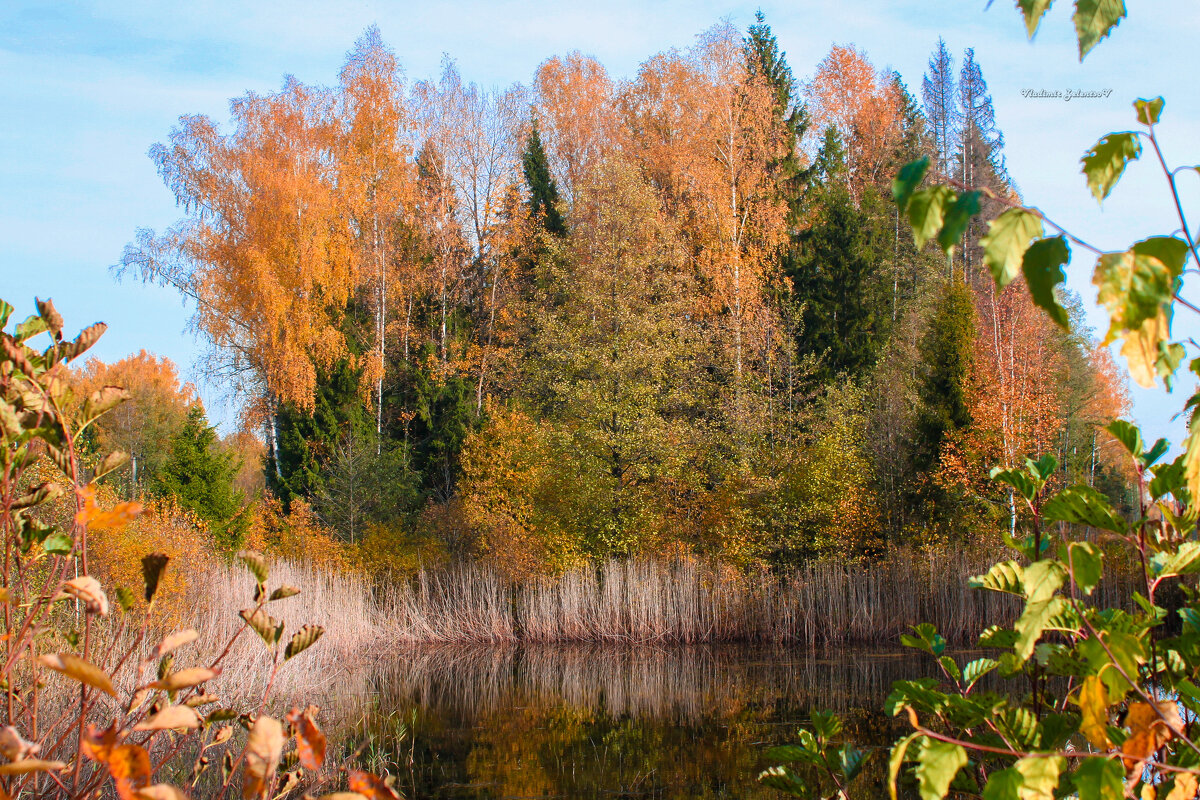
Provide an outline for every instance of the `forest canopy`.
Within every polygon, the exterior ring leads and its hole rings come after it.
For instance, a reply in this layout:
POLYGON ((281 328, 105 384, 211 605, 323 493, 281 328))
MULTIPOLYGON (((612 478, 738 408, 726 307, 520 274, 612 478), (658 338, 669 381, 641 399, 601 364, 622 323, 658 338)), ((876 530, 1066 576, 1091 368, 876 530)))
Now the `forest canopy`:
MULTIPOLYGON (((723 21, 700 33, 691 47, 653 54, 627 79, 579 51, 546 59, 526 85, 491 90, 465 80, 451 60, 436 79, 411 81, 376 27, 369 28, 349 51, 335 86, 311 86, 289 78, 277 93, 234 98, 227 127, 205 116, 186 116, 150 154, 184 216, 164 232, 138 231, 117 271, 175 287, 194 304, 196 329, 209 347, 205 366, 241 403, 246 431, 262 435, 265 491, 287 511, 295 504, 342 538, 400 562, 412 548, 450 558, 485 558, 518 575, 560 571, 591 558, 653 553, 707 555, 741 565, 875 557, 892 548, 991 544, 1016 521, 1012 497, 987 479, 990 468, 1017 466, 1033 453, 1056 454, 1062 483, 1087 482, 1120 504, 1129 501, 1129 474, 1103 425, 1129 411, 1124 376, 1086 327, 1079 299, 1064 295, 1061 327, 1033 306, 1020 278, 998 291, 982 261, 986 224, 1016 195, 982 66, 970 48, 958 57, 937 41, 918 96, 853 45, 836 45, 800 80, 761 14, 744 33, 723 21), (917 244, 891 200, 891 182, 899 167, 927 155, 942 178, 985 190, 981 216, 959 231, 948 259, 934 242, 917 244)), ((191 399, 180 394, 171 406, 182 425, 191 399)), ((227 484, 238 464, 218 469, 227 484)), ((165 435, 149 424, 142 438, 165 435)))

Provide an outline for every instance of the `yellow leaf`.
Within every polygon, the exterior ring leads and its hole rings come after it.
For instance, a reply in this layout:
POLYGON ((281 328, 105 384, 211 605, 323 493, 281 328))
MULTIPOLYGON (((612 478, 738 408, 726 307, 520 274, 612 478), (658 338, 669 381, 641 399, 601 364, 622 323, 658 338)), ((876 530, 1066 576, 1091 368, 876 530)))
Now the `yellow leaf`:
POLYGON ((1180 773, 1175 776, 1173 785, 1165 800, 1192 800, 1196 797, 1197 791, 1200 786, 1195 775, 1188 773, 1180 773))
POLYGON ((155 647, 150 657, 152 660, 156 660, 182 646, 196 640, 199 635, 197 631, 193 629, 187 629, 170 634, 166 637, 155 647))
POLYGON ((95 688, 111 696, 117 697, 110 678, 105 672, 89 662, 73 654, 67 653, 47 654, 39 656, 38 660, 42 665, 95 688))
POLYGON ((185 705, 173 705, 163 709, 152 717, 134 726, 134 731, 145 731, 183 729, 193 730, 200 727, 201 721, 195 710, 185 705))
POLYGON ((1107 750, 1111 745, 1107 732, 1108 714, 1108 702, 1106 689, 1100 676, 1088 676, 1084 680, 1080 689, 1079 701, 1082 718, 1080 729, 1092 745, 1099 750, 1107 750))
POLYGON ((149 688, 160 689, 168 691, 177 691, 204 683, 214 678, 220 674, 220 668, 212 668, 196 667, 178 671, 168 675, 161 680, 149 684, 149 688))
POLYGON ((1126 359, 1131 376, 1141 387, 1154 388, 1157 372, 1157 362, 1159 355, 1159 344, 1167 339, 1169 329, 1165 314, 1161 310, 1156 318, 1147 319, 1138 330, 1126 332, 1120 352, 1126 359))

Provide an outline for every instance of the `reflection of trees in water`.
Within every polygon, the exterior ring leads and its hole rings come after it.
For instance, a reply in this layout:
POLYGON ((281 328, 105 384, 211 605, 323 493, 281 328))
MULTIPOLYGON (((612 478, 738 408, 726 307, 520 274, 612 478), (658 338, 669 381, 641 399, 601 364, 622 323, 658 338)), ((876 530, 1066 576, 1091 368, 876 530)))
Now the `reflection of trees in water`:
POLYGON ((537 797, 595 798, 619 796, 677 798, 773 797, 754 780, 768 745, 791 740, 812 709, 835 708, 844 713, 849 734, 860 741, 888 745, 901 729, 880 710, 893 680, 928 675, 930 664, 909 653, 846 650, 822 653, 721 646, 667 648, 578 646, 420 648, 405 651, 373 674, 374 694, 355 699, 370 706, 373 719, 388 719, 417 707, 416 760, 411 773, 400 776, 412 796, 514 798, 537 797))
POLYGON ((933 663, 912 651, 878 651, 845 649, 810 652, 725 646, 705 646, 660 648, 572 645, 560 646, 418 648, 402 652, 374 674, 376 690, 385 704, 412 705, 466 715, 511 707, 515 704, 563 704, 600 710, 609 714, 686 721, 704 718, 749 703, 766 704, 782 702, 790 706, 844 709, 880 706, 894 680, 928 676, 933 663))

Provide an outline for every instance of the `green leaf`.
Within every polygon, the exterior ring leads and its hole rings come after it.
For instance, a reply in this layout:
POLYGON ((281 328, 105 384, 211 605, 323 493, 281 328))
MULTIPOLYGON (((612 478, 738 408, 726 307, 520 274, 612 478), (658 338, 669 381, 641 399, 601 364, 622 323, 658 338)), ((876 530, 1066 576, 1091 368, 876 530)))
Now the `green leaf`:
MULTIPOLYGON (((258 607, 251 609, 243 609, 238 613, 246 622, 263 640, 269 646, 275 646, 282 635, 284 623, 268 615, 264 609, 258 607)), ((320 634, 316 634, 318 639, 320 634)))
POLYGON ((1037 31, 1041 21, 1053 0, 1017 0, 1017 5, 1023 15, 1028 37, 1032 39, 1037 31))
POLYGON ((1104 428, 1124 446, 1127 451, 1135 458, 1140 459, 1143 453, 1144 445, 1140 430, 1134 423, 1121 419, 1115 419, 1104 428))
POLYGON ((0 329, 2 329, 6 326, 12 312, 15 310, 13 306, 0 298, 0 329))
POLYGON ((954 191, 945 186, 937 185, 915 192, 910 198, 907 205, 908 218, 913 230, 916 247, 920 249, 941 230, 947 207, 953 203, 956 196, 954 191))
POLYGON ((909 201, 916 188, 922 181, 930 163, 930 159, 926 156, 903 166, 893 181, 892 187, 894 200, 902 213, 906 210, 909 201))
POLYGON ((1022 469, 1003 469, 999 467, 993 467, 989 474, 992 480, 1011 486, 1027 501, 1032 501, 1039 488, 1022 469))
POLYGON ((1025 251, 1021 266, 1033 302, 1047 312, 1053 321, 1064 329, 1069 329, 1069 318, 1065 309, 1060 303, 1054 288, 1065 282, 1064 266, 1070 261, 1070 251, 1064 235, 1038 240, 1025 251))
POLYGON ((1081 589, 1085 595, 1089 595, 1100 580, 1103 569, 1103 553, 1099 548, 1088 542, 1071 542, 1061 549, 1060 559, 1070 566, 1073 579, 1077 587, 1081 589))
POLYGON ((940 656, 944 652, 947 642, 937 631, 935 626, 929 623, 921 623, 911 627, 917 636, 901 635, 901 641, 904 645, 936 656, 940 656))
POLYGON ((1139 98, 1134 103, 1138 122, 1144 125, 1149 126, 1156 124, 1159 120, 1162 109, 1164 105, 1164 99, 1160 96, 1150 100, 1139 98))
POLYGON ((1141 146, 1136 134, 1132 132, 1111 133, 1104 137, 1082 158, 1083 172, 1087 177, 1089 188, 1100 203, 1106 198, 1122 175, 1128 163, 1138 158, 1141 153, 1141 146))
POLYGON ((1022 259, 1032 240, 1041 238, 1044 233, 1042 221, 1037 215, 1023 208, 1013 208, 1005 211, 989 223, 988 233, 979 241, 984 251, 983 258, 998 288, 1003 289, 1016 277, 1022 267, 1022 259))
POLYGON ((966 751, 959 745, 930 739, 919 754, 916 772, 921 800, 942 800, 948 792, 950 784, 958 770, 965 766, 968 761, 966 751))
POLYGON ((1121 800, 1124 796, 1124 767, 1117 758, 1084 758, 1072 776, 1072 781, 1079 796, 1079 800, 1121 800))
POLYGON ((986 657, 973 660, 967 664, 963 669, 963 682, 968 690, 985 675, 998 667, 998 661, 986 657))
POLYGON ((982 589, 1024 596, 1024 568, 1016 562, 1011 560, 994 564, 985 575, 970 577, 968 583, 969 587, 975 589, 982 589))
POLYGON ((1076 0, 1076 9, 1073 16, 1079 45, 1079 53, 1081 61, 1102 39, 1109 35, 1111 31, 1126 15, 1124 0, 1076 0))
POLYGON ((981 191, 969 191, 959 196, 946 212, 944 216, 943 227, 937 238, 938 243, 948 255, 952 255, 958 243, 966 231, 971 219, 980 212, 980 201, 981 191))
POLYGON ((1060 756, 1045 757, 1030 756, 1017 760, 1014 767, 1022 776, 1021 800, 1054 800, 1059 778, 1065 767, 1066 759, 1060 756))
POLYGON ((73 541, 71 537, 65 533, 60 531, 55 531, 48 536, 43 542, 43 549, 48 553, 52 555, 69 555, 73 546, 73 541))
POLYGON ((809 788, 802 778, 784 766, 773 766, 763 771, 758 775, 758 779, 763 785, 792 796, 808 798, 812 796, 809 788))
POLYGON ((982 793, 983 800, 1021 800, 1021 791, 1024 784, 1022 775, 1015 768, 1011 767, 989 774, 987 782, 982 793))
POLYGON ((1152 573, 1157 577, 1190 574, 1200 571, 1200 542, 1187 541, 1180 544, 1178 548, 1174 553, 1164 552, 1155 553, 1152 557, 1150 563, 1152 573))
POLYGON ((1123 534, 1127 529, 1128 525, 1124 518, 1119 515, 1105 495, 1094 488, 1082 484, 1068 487, 1047 501, 1042 507, 1042 516, 1046 522, 1066 522, 1086 525, 1102 530, 1123 534))
POLYGON ((920 734, 914 733, 898 741, 892 748, 889 755, 888 776, 888 786, 890 800, 897 800, 897 780, 909 746, 916 739, 924 737, 920 734))
POLYGON ((1019 662, 1024 663, 1030 656, 1038 639, 1054 617, 1062 612, 1065 606, 1062 599, 1054 596, 1065 580, 1065 573, 1060 564, 1054 561, 1044 560, 1030 565, 1025 569, 1024 583, 1027 596, 1026 606, 1014 627, 1019 636, 1013 650, 1019 662))

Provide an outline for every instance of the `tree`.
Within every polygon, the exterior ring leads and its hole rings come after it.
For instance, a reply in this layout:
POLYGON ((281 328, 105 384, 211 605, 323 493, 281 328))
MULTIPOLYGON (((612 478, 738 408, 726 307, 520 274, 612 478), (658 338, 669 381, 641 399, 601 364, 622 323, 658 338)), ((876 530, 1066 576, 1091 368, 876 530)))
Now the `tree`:
POLYGON ((789 265, 793 296, 801 306, 802 333, 797 344, 801 355, 809 354, 819 359, 820 367, 814 377, 827 384, 838 374, 846 374, 853 379, 871 367, 883 339, 879 273, 870 220, 854 203, 844 180, 846 169, 840 138, 835 128, 829 127, 815 163, 816 179, 809 200, 815 206, 806 229, 794 236, 795 254, 789 265))
POLYGON ((918 419, 913 460, 918 471, 930 473, 937 469, 948 436, 969 426, 972 420, 968 396, 968 385, 975 356, 976 312, 972 295, 962 282, 946 285, 921 347, 924 370, 920 391, 922 406, 918 419))
POLYGON ((846 171, 844 177, 851 195, 857 203, 867 186, 875 186, 884 182, 894 146, 901 133, 900 101, 891 75, 877 71, 864 54, 852 46, 835 45, 818 66, 813 79, 805 87, 813 122, 821 131, 831 126, 836 129, 846 150, 846 171))
POLYGON ((929 71, 925 73, 922 85, 922 97, 926 116, 933 134, 935 153, 940 174, 950 176, 950 166, 959 138, 960 111, 957 103, 952 60, 944 40, 940 36, 936 48, 928 63, 929 71))
MULTIPOLYGON (((375 393, 377 446, 382 446, 385 367, 389 323, 390 293, 403 297, 410 295, 419 279, 412 265, 400 262, 395 233, 404 217, 412 212, 416 176, 411 161, 410 131, 411 123, 404 101, 403 78, 394 53, 384 45, 378 27, 373 25, 357 40, 342 69, 337 116, 340 124, 337 144, 338 190, 350 230, 354 230, 363 283, 373 319, 371 355, 364 360, 364 379, 375 393)), ((408 336, 406 316, 403 337, 408 336)))
POLYGON ((142 351, 110 364, 92 358, 73 377, 79 396, 85 397, 105 386, 120 386, 130 393, 130 399, 107 414, 96 425, 98 444, 105 449, 120 449, 130 454, 130 464, 126 486, 129 497, 140 496, 147 484, 153 482, 169 456, 172 438, 182 427, 190 410, 199 403, 194 385, 180 382, 177 369, 170 359, 142 351))
POLYGON ((613 160, 602 163, 582 187, 576 201, 569 257, 548 293, 562 295, 563 302, 546 313, 534 335, 524 383, 542 391, 530 398, 557 427, 560 470, 583 478, 569 518, 583 530, 589 551, 595 554, 628 554, 644 544, 654 527, 646 521, 653 515, 655 482, 680 468, 692 438, 691 422, 706 403, 696 395, 704 390, 703 371, 696 368, 697 349, 688 316, 690 294, 682 257, 670 219, 634 164, 613 160))
POLYGON ((812 170, 802 165, 800 145, 809 125, 808 111, 796 101, 796 82, 784 52, 779 49, 777 41, 761 10, 755 14, 755 23, 749 27, 744 46, 748 77, 751 82, 762 81, 774 90, 776 123, 783 131, 782 157, 768 167, 776 176, 780 192, 789 204, 790 222, 794 224, 804 185, 812 170))
POLYGON ((549 168, 545 151, 542 145, 537 120, 533 119, 522 160, 522 166, 526 185, 529 191, 528 204, 530 215, 541 227, 549 233, 560 236, 566 233, 567 229, 559 208, 559 198, 558 189, 549 168))
POLYGON ((542 63, 535 72, 533 85, 536 101, 536 116, 542 129, 549 153, 549 161, 568 202, 573 205, 578 188, 589 172, 615 143, 618 125, 614 100, 614 85, 604 66, 593 58, 574 51, 563 57, 554 57, 542 63))
POLYGON ((218 448, 215 429, 208 425, 203 409, 197 404, 190 409, 182 429, 172 438, 169 456, 153 483, 153 493, 174 496, 181 506, 191 510, 208 523, 214 540, 227 550, 234 550, 239 546, 248 523, 241 493, 234 490, 233 481, 240 468, 231 455, 218 448))

